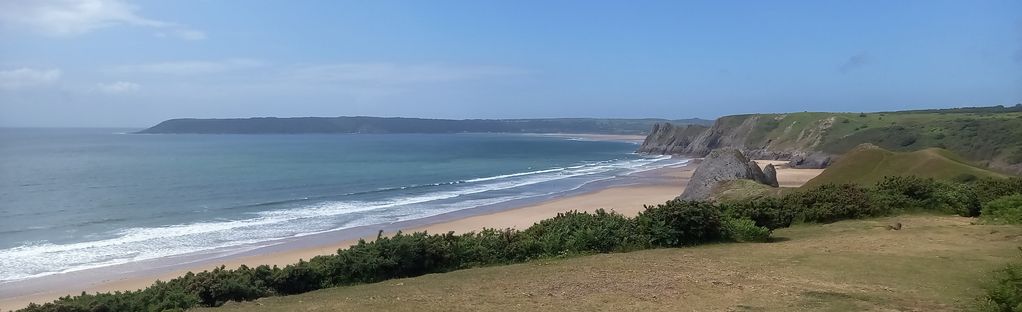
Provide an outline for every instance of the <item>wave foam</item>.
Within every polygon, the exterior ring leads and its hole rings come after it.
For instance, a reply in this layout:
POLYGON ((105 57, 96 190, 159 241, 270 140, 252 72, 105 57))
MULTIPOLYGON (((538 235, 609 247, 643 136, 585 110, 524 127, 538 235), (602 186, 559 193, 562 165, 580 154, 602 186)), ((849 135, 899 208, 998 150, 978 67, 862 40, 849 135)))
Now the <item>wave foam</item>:
POLYGON ((657 157, 624 160, 602 161, 560 168, 545 169, 429 185, 451 188, 376 201, 326 201, 307 204, 293 208, 272 210, 249 214, 244 219, 211 221, 156 227, 131 228, 117 231, 113 238, 63 244, 42 243, 26 245, 0 250, 0 283, 125 263, 216 250, 269 243, 275 240, 349 228, 359 226, 417 219, 454 211, 532 197, 549 195, 576 189, 585 183, 678 164, 680 162, 665 162, 671 157, 657 157), (510 196, 505 191, 555 181, 563 181, 580 177, 591 177, 579 181, 566 188, 539 192, 522 190, 510 196), (493 191, 502 191, 488 195, 493 191))

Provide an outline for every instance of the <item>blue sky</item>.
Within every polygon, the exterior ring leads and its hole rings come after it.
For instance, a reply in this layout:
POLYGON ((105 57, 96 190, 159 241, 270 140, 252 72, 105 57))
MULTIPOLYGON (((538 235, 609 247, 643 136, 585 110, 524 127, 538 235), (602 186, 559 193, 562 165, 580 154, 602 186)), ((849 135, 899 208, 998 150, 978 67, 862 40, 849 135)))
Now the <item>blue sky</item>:
POLYGON ((147 126, 165 119, 184 117, 323 116, 357 115, 447 118, 612 117, 709 118, 738 113, 805 111, 869 111, 958 106, 1007 105, 1022 102, 1022 1, 293 1, 256 1, 0 0, 0 126, 147 126))

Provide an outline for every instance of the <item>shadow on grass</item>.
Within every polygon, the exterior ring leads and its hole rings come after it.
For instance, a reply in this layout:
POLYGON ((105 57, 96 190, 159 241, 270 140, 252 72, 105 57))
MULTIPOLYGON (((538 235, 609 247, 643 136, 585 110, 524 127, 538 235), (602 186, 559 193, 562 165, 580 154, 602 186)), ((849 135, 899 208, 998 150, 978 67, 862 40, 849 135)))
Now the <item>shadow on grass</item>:
POLYGON ((790 241, 791 239, 792 238, 784 237, 770 237, 768 241, 766 242, 770 243, 774 243, 790 241))

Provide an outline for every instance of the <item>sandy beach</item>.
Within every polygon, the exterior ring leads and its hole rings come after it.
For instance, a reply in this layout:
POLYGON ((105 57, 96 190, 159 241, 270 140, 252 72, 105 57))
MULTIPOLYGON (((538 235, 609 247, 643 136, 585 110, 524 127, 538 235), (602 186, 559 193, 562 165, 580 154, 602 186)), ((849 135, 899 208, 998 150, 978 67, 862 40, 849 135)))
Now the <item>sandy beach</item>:
MULTIPOLYGON (((584 211, 593 211, 600 208, 632 217, 643 209, 643 205, 654 205, 674 198, 680 194, 697 166, 697 161, 681 167, 657 169, 642 174, 655 178, 658 183, 604 188, 586 193, 558 198, 530 205, 431 224, 404 228, 405 232, 424 231, 432 233, 473 231, 485 228, 525 228, 541 220, 555 216, 559 213, 573 210, 584 211)), ((86 292, 104 292, 142 289, 156 280, 168 280, 190 271, 204 271, 220 265, 236 267, 242 264, 251 266, 264 264, 281 266, 320 255, 335 253, 337 249, 351 246, 358 239, 349 239, 316 246, 237 257, 228 257, 214 265, 208 262, 175 270, 142 276, 130 276, 96 281, 83 288, 79 286, 21 294, 0 299, 0 310, 14 309, 26 306, 30 302, 47 302, 65 295, 86 292)), ((791 169, 783 166, 777 170, 781 186, 797 187, 820 173, 823 169, 791 169)), ((759 161, 762 166, 770 161, 759 161)), ((370 240, 376 235, 363 238, 370 240)))

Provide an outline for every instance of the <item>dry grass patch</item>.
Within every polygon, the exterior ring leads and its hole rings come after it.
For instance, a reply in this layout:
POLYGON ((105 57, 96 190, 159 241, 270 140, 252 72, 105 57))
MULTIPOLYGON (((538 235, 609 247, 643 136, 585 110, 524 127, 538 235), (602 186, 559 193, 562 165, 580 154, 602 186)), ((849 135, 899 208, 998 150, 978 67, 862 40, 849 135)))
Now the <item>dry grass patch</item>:
POLYGON ((972 225, 973 218, 916 215, 866 220, 846 221, 823 225, 804 225, 776 231, 774 243, 716 244, 688 248, 651 250, 618 254, 605 254, 565 259, 542 260, 521 264, 472 269, 364 285, 321 290, 295 296, 266 298, 247 303, 230 303, 218 309, 225 311, 539 311, 591 311, 595 310, 664 311, 925 311, 958 310, 972 303, 982 292, 982 285, 991 271, 1018 257, 1018 247, 1022 242, 1022 226, 972 225), (905 227, 899 231, 885 230, 884 225, 900 221, 905 227))

